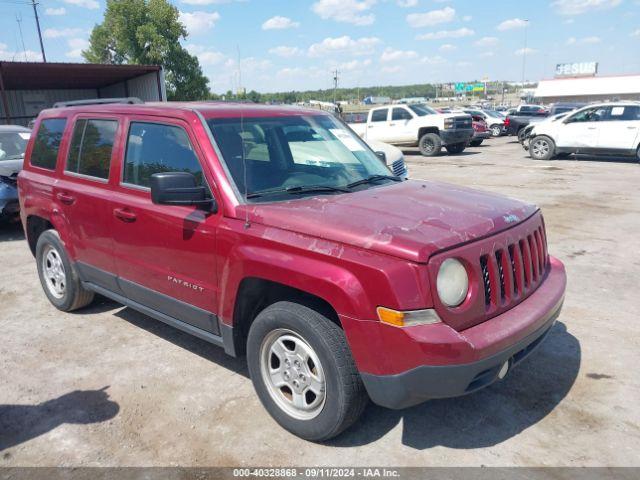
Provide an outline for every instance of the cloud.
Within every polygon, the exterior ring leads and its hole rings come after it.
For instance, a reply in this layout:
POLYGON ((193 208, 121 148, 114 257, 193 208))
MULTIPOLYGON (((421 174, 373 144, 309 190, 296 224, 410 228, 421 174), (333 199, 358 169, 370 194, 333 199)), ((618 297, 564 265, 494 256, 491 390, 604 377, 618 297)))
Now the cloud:
POLYGON ((407 15, 406 20, 409 25, 414 28, 418 28, 436 25, 453 21, 455 17, 455 9, 448 7, 438 10, 434 10, 424 13, 414 13, 407 15))
POLYGON ((462 17, 462 19, 464 22, 468 22, 472 20, 474 18, 470 15, 466 15, 462 17))
POLYGON ((420 62, 425 64, 432 65, 437 65, 447 63, 446 61, 447 60, 442 57, 438 55, 431 57, 421 57, 420 62))
POLYGON ((555 10, 555 12, 561 15, 566 15, 570 16, 575 15, 579 15, 591 11, 609 9, 618 6, 621 2, 621 0, 556 0, 551 3, 551 7, 555 10))
POLYGON ((189 5, 202 6, 218 4, 222 4, 231 3, 235 1, 246 1, 244 0, 181 0, 181 4, 182 3, 189 5))
POLYGON ((402 71, 404 69, 400 66, 386 66, 381 69, 381 71, 384 73, 398 73, 402 71))
POLYGON ((337 65, 338 70, 344 72, 348 72, 360 70, 364 69, 372 64, 372 59, 366 59, 364 60, 353 60, 348 62, 344 62, 337 65))
POLYGON ((44 30, 43 35, 44 38, 48 38, 52 39, 65 37, 76 36, 84 32, 84 30, 80 28, 70 28, 58 29, 50 28, 44 30))
POLYGON ((349 23, 360 26, 371 25, 375 20, 375 15, 368 12, 377 0, 319 0, 312 5, 312 11, 325 20, 330 19, 338 22, 349 23))
POLYGON ((566 45, 589 45, 594 44, 601 43, 601 38, 596 36, 589 36, 591 37, 586 37, 578 39, 574 38, 576 37, 571 37, 567 40, 566 45))
POLYGON ((481 38, 473 44, 479 47, 487 47, 496 46, 499 42, 498 38, 494 37, 487 36, 481 38))
POLYGON ((479 56, 481 58, 487 58, 495 56, 495 53, 491 51, 484 51, 486 52, 482 52, 479 56))
POLYGON ((451 38, 459 38, 469 36, 471 36, 475 34, 474 30, 465 27, 455 30, 446 30, 421 34, 416 36, 416 40, 435 40, 451 38))
POLYGON ((449 52, 454 51, 458 48, 454 45, 450 44, 444 44, 439 47, 439 48, 440 51, 445 52, 449 52))
POLYGON ((215 65, 222 63, 226 58, 226 56, 220 52, 214 50, 209 48, 202 45, 194 44, 187 44, 185 47, 187 51, 191 54, 196 56, 200 64, 204 66, 215 65))
POLYGON ((302 53, 302 50, 297 47, 282 46, 278 46, 269 50, 269 53, 275 55, 282 57, 287 58, 303 54, 302 53))
POLYGON ((525 27, 527 25, 527 21, 519 18, 515 18, 513 19, 505 20, 497 26, 497 30, 502 31, 521 28, 525 27))
POLYGON ((45 11, 45 15, 52 16, 61 16, 66 14, 66 10, 63 6, 59 8, 46 8, 45 11))
POLYGON ((100 7, 100 3, 95 0, 61 0, 65 3, 79 7, 93 10, 101 8, 100 7))
POLYGON ((455 64, 457 66, 455 67, 465 68, 473 65, 472 62, 466 61, 460 61, 455 64))
POLYGON ((179 20, 186 28, 189 34, 194 35, 204 33, 213 28, 216 22, 220 19, 220 15, 216 12, 211 13, 202 11, 188 12, 179 11, 179 20))
POLYGON ((265 30, 288 29, 292 28, 296 28, 300 26, 300 23, 292 21, 290 18, 281 16, 275 16, 265 21, 262 25, 262 29, 265 30))
POLYGON ((528 55, 537 53, 537 50, 528 47, 526 48, 522 48, 515 51, 514 54, 518 56, 528 55))
POLYGON ((409 8, 417 6, 418 2, 418 0, 397 0, 396 2, 399 7, 404 8, 409 8))
POLYGON ((83 38, 72 38, 67 41, 68 46, 71 50, 67 51, 65 54, 66 57, 74 59, 82 59, 82 51, 89 47, 89 41, 83 38))
POLYGON ((375 37, 364 37, 357 39, 353 39, 348 36, 343 36, 334 38, 330 37, 326 38, 321 42, 314 44, 310 46, 308 52, 311 57, 317 57, 335 53, 350 55, 368 55, 373 53, 376 46, 382 41, 375 37))
POLYGON ((631 33, 630 36, 633 37, 640 37, 640 29, 637 29, 631 33))
POLYGON ((419 55, 415 51, 411 50, 398 50, 390 48, 386 48, 383 52, 380 58, 380 62, 392 62, 402 60, 406 60, 415 58, 419 55))
POLYGON ((9 51, 7 45, 3 43, 0 43, 0 60, 13 61, 42 61, 41 53, 34 51, 30 50, 18 51, 9 51))

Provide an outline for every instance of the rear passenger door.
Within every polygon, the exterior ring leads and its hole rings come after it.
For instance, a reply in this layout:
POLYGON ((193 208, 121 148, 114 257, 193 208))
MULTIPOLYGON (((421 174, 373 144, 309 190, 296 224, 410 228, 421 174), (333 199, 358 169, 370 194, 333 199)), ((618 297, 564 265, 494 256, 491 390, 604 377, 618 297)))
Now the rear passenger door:
POLYGON ((367 127, 366 140, 389 141, 391 137, 388 126, 388 118, 389 108, 378 108, 371 111, 367 127))
POLYGON ((598 145, 600 149, 615 151, 629 151, 635 149, 636 145, 636 139, 640 130, 640 106, 630 105, 612 105, 608 110, 606 117, 599 123, 600 131, 598 145))
POLYGON ((119 149, 118 131, 121 124, 117 118, 98 115, 81 115, 70 120, 71 136, 67 145, 66 158, 59 181, 54 184, 54 198, 68 227, 74 258, 84 280, 88 280, 103 286, 110 287, 115 286, 115 263, 112 256, 113 246, 111 234, 111 194, 112 186, 109 182, 112 161, 119 149))
POLYGON ((178 171, 193 173, 200 184, 210 186, 204 170, 206 166, 189 124, 175 119, 161 119, 157 117, 130 117, 128 121, 124 151, 120 164, 119 182, 113 197, 112 219, 115 257, 117 265, 119 286, 126 296, 134 301, 206 331, 219 335, 216 312, 218 293, 217 289, 215 233, 220 216, 193 206, 156 205, 152 203, 149 188, 151 175, 160 172, 178 171))
POLYGON ((391 114, 391 120, 389 123, 389 128, 390 136, 393 142, 401 143, 414 142, 417 140, 417 131, 413 131, 411 124, 411 120, 413 119, 413 115, 404 107, 393 107, 391 114))

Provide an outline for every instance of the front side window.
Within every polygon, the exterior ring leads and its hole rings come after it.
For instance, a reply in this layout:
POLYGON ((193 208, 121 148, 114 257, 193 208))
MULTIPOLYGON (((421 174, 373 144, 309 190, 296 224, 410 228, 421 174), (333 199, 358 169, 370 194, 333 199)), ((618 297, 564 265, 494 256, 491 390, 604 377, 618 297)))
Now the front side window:
POLYGON ((570 118, 570 122, 595 122, 604 120, 607 111, 607 107, 594 107, 579 111, 570 118))
POLYGON ((102 179, 108 179, 112 153, 118 122, 114 120, 90 119, 78 119, 75 124, 65 171, 102 179))
POLYGON ((392 111, 392 120, 408 120, 413 119, 411 115, 408 111, 403 108, 394 108, 392 111))
POLYGON ((390 176, 391 172, 387 168, 359 137, 346 128, 341 122, 329 115, 297 115, 293 116, 254 118, 211 118, 207 122, 229 172, 239 192, 252 201, 272 200, 279 195, 289 200, 290 194, 303 195, 306 188, 316 188, 313 195, 324 188, 326 194, 334 190, 348 191, 348 184, 377 175, 390 176))
POLYGON ((66 123, 66 118, 57 118, 55 119, 46 119, 41 122, 35 139, 30 161, 31 165, 51 170, 55 170, 59 149, 66 123))
POLYGON ((377 110, 373 110, 371 118, 371 122, 385 122, 387 121, 388 109, 379 109, 377 110))
POLYGON ((171 125, 141 122, 132 122, 130 126, 127 144, 124 167, 123 178, 123 183, 145 187, 150 187, 151 174, 165 172, 188 172, 195 176, 198 185, 204 185, 203 173, 195 152, 186 132, 183 128, 171 125))

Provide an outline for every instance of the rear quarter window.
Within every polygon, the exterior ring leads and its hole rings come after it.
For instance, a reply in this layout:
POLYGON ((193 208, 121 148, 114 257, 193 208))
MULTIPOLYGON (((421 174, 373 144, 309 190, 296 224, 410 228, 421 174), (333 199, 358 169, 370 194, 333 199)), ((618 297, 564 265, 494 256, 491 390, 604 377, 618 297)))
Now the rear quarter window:
POLYGON ((34 166, 51 170, 55 170, 60 145, 66 124, 67 120, 64 118, 57 118, 55 119, 46 119, 41 121, 34 143, 30 158, 30 164, 34 166))

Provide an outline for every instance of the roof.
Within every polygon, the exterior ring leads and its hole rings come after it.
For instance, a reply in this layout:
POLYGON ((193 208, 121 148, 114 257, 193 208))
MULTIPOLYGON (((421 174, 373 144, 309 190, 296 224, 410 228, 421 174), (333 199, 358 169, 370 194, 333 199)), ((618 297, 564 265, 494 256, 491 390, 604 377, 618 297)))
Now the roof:
POLYGON ((131 79, 148 73, 161 71, 161 67, 156 65, 124 65, 73 63, 12 62, 0 61, 0 71, 5 90, 69 89, 101 88, 131 79))
POLYGON ((580 78, 562 78, 547 80, 541 80, 535 92, 535 98, 599 95, 640 94, 640 75, 622 75, 620 76, 586 77, 580 78))
POLYGON ((133 113, 153 115, 162 115, 169 111, 177 112, 181 117, 187 112, 197 111, 207 118, 220 117, 238 117, 242 115, 247 118, 258 117, 310 114, 316 115, 327 114, 327 112, 316 109, 307 109, 295 106, 273 106, 257 104, 243 103, 211 102, 149 102, 141 104, 125 104, 119 103, 82 105, 49 109, 45 111, 47 116, 56 116, 63 112, 122 113, 133 113))

